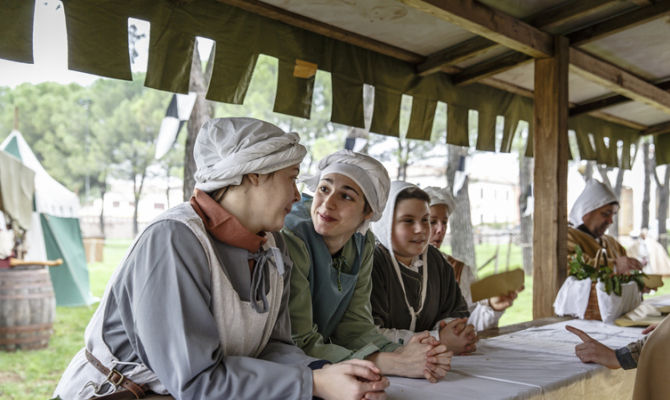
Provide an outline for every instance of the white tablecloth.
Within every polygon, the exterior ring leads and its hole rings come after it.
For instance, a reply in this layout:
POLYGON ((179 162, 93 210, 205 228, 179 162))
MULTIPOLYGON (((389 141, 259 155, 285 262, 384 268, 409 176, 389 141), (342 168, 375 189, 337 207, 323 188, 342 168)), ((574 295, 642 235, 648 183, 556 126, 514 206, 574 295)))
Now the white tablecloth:
POLYGON ((624 328, 593 321, 572 320, 530 329, 479 341, 477 352, 471 355, 453 357, 451 370, 445 379, 433 385, 424 380, 390 377, 391 385, 387 391, 391 399, 507 399, 552 398, 552 393, 561 393, 560 398, 585 395, 589 390, 603 395, 597 398, 612 398, 610 394, 603 392, 603 388, 608 388, 626 398, 622 390, 632 392, 633 371, 612 371, 595 364, 584 364, 575 356, 574 347, 582 341, 576 336, 565 330, 565 325, 571 325, 583 330, 596 339, 613 348, 618 348, 640 338, 642 328, 624 328), (566 388, 572 391, 566 394, 566 388))

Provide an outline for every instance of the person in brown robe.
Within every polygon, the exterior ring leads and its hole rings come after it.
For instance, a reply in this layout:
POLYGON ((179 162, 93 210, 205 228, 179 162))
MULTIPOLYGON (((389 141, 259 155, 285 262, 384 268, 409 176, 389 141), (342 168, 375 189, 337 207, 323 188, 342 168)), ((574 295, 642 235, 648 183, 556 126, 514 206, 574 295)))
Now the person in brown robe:
POLYGON ((613 237, 605 233, 613 221, 614 216, 618 213, 619 203, 615 194, 604 184, 595 180, 587 182, 585 188, 576 201, 570 212, 570 220, 568 228, 568 240, 567 244, 568 258, 576 254, 576 246, 580 247, 583 253, 583 260, 586 264, 594 266, 609 265, 616 273, 628 273, 633 270, 642 270, 642 265, 637 259, 627 256, 625 248, 613 237))

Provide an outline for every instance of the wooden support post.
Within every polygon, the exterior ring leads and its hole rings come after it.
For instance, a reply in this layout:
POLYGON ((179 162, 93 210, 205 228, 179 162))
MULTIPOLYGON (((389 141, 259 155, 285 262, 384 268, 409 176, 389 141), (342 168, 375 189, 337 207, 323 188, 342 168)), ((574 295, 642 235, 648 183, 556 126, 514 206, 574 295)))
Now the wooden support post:
POLYGON ((567 184, 568 140, 567 124, 568 112, 568 76, 569 44, 566 38, 558 36, 555 40, 555 52, 553 57, 535 59, 534 129, 533 141, 535 158, 534 175, 534 189, 533 276, 533 319, 553 316, 552 304, 559 288, 566 276, 567 249, 567 184))

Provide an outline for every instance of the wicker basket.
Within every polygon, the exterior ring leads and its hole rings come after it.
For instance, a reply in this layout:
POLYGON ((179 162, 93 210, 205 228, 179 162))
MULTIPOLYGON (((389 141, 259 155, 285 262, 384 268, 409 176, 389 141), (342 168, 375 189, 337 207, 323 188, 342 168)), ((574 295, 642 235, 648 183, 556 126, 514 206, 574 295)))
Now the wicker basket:
POLYGON ((591 288, 588 301, 586 310, 584 316, 584 320, 597 320, 601 321, 602 319, 599 308, 596 289, 596 282, 592 282, 591 288))
MULTIPOLYGON (((597 320, 601 321, 602 319, 599 308, 596 288, 597 280, 596 282, 592 282, 588 301, 586 310, 584 316, 584 320, 597 320)), ((606 266, 607 262, 607 257, 604 249, 600 249, 596 254, 595 260, 595 264, 598 268, 601 264, 601 260, 604 260, 606 266)))

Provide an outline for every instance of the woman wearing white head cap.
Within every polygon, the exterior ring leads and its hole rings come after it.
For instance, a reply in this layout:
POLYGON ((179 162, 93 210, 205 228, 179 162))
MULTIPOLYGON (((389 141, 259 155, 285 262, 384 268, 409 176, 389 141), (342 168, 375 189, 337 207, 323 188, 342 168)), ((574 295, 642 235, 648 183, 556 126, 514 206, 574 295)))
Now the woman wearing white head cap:
POLYGON ((567 247, 569 256, 576 254, 576 245, 582 249, 584 262, 595 267, 596 255, 604 252, 606 257, 598 262, 606 262, 617 273, 628 273, 632 270, 643 268, 638 260, 627 256, 625 248, 614 238, 604 233, 613 222, 613 218, 619 210, 619 202, 612 190, 602 183, 596 180, 591 180, 586 183, 585 188, 575 202, 569 214, 568 238, 567 247))
MULTIPOLYGON (((478 331, 497 326, 500 318, 505 310, 512 305, 514 300, 517 296, 517 292, 511 292, 507 295, 485 299, 473 304, 470 287, 476 280, 471 268, 461 261, 449 255, 442 253, 454 271, 455 278, 459 285, 462 294, 467 303, 470 314, 468 321, 478 331)), ((446 234, 449 216, 455 211, 455 202, 449 188, 427 187, 423 189, 430 196, 430 214, 431 236, 430 243, 439 250, 446 234)))
POLYGON ((400 181, 394 181, 381 219, 371 226, 378 240, 374 255, 372 303, 374 321, 388 339, 402 343, 418 330, 433 330, 432 335, 454 353, 458 354, 474 350, 477 338, 472 326, 466 326, 468 313, 467 305, 460 292, 452 270, 438 250, 429 245, 430 225, 429 196, 415 185, 400 181))
POLYGON ((368 222, 380 218, 387 197, 390 183, 388 174, 380 162, 366 155, 343 150, 327 156, 319 164, 319 173, 306 182, 315 194, 313 198, 304 194, 286 219, 284 234, 294 266, 291 282, 290 306, 293 339, 308 355, 332 361, 360 358, 375 361, 383 374, 417 377, 423 376, 433 382, 445 375, 450 360, 445 347, 440 345, 426 333, 417 335, 405 346, 394 344, 377 332, 370 311, 371 274, 374 237, 367 229, 368 222))
POLYGON ((388 382, 371 362, 351 362, 320 368, 324 362, 308 357, 291 342, 287 287, 291 266, 281 236, 272 232, 280 230, 292 205, 300 198, 295 182, 299 172, 299 165, 306 152, 296 133, 286 133, 274 125, 248 118, 212 119, 203 125, 195 144, 196 188, 190 200, 165 212, 150 224, 135 241, 110 280, 103 298, 86 331, 86 346, 74 357, 54 393, 64 399, 142 398, 150 392, 182 399, 227 398, 243 399, 330 398, 382 398, 388 382))

